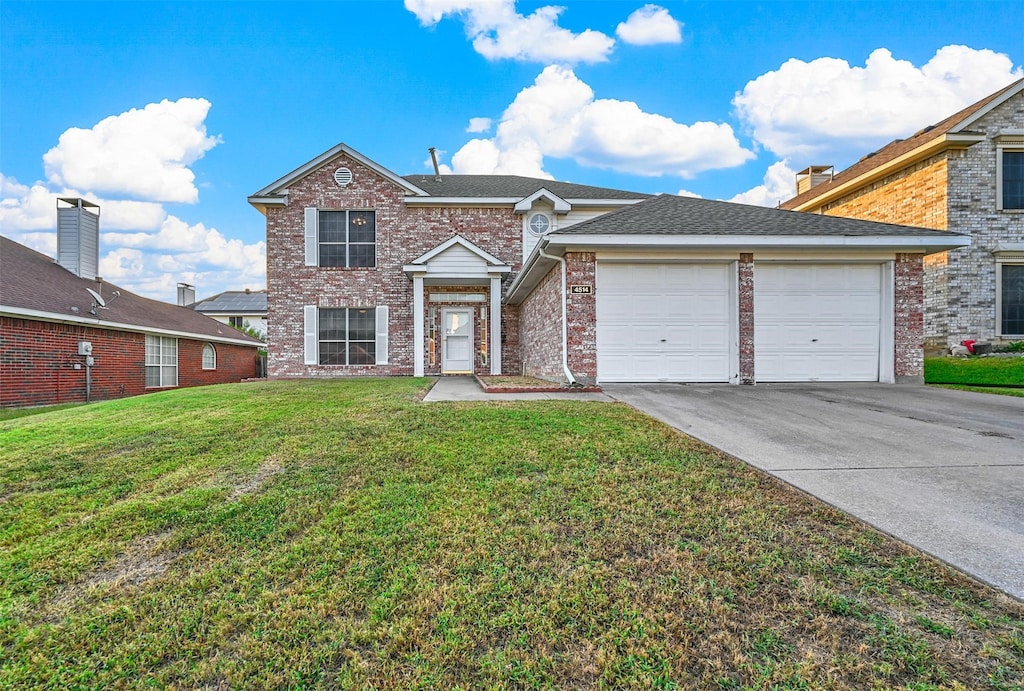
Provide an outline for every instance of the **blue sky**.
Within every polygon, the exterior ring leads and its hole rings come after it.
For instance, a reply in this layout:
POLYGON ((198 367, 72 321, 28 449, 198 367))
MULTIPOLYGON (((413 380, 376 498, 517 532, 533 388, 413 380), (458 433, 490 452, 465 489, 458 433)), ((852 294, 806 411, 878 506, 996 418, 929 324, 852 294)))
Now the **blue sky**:
POLYGON ((567 2, 560 5, 506 0, 413 0, 389 2, 4 2, 0 11, 0 233, 47 253, 55 252, 55 196, 79 195, 102 204, 101 273, 106 279, 150 297, 173 301, 177 281, 194 283, 200 296, 265 284, 264 218, 245 201, 248 195, 342 141, 399 175, 429 170, 429 146, 437 147, 446 171, 516 173, 644 192, 686 194, 772 206, 791 195, 794 172, 813 163, 843 168, 895 138, 905 137, 1024 75, 1024 2, 567 2))

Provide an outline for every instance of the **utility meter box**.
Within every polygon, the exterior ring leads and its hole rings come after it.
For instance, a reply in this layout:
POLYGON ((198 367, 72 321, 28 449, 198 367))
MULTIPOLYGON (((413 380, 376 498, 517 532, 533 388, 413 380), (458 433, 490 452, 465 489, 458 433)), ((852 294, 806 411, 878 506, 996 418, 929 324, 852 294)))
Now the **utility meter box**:
POLYGON ((79 341, 78 344, 78 355, 85 356, 91 356, 93 351, 92 343, 87 341, 79 341))

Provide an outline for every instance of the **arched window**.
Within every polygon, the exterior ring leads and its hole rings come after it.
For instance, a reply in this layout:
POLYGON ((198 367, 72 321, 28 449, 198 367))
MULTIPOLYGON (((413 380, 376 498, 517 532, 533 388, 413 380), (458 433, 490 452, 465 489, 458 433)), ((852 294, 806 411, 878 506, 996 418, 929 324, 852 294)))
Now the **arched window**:
POLYGON ((203 346, 202 355, 202 368, 205 370, 216 370, 216 352, 214 348, 211 344, 208 343, 203 346))

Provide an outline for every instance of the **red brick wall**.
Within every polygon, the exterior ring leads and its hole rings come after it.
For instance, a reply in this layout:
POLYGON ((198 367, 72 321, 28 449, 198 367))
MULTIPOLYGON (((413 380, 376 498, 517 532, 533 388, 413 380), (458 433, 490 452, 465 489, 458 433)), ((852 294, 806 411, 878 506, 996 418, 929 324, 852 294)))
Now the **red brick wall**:
POLYGON ((565 380, 561 364, 562 352, 561 307, 561 268, 557 263, 539 283, 520 306, 519 313, 520 339, 520 356, 524 372, 528 375, 553 380, 565 380))
MULTIPOLYGON (((463 237, 518 270, 521 259, 522 218, 507 208, 409 208, 404 202, 404 189, 342 154, 289 187, 288 206, 267 209, 267 246, 269 375, 280 377, 379 375, 413 375, 414 364, 413 347, 412 282, 403 271, 403 266, 456 234, 463 237), (389 364, 385 366, 324 366, 304 364, 303 305, 326 307, 389 307, 389 364), (304 237, 304 208, 367 209, 376 211, 376 267, 353 269, 305 266, 304 237), (354 176, 348 187, 338 187, 332 175, 339 166, 349 167, 354 176)), ((510 333, 516 326, 514 317, 503 318, 503 332, 510 333)), ((503 370, 515 373, 516 360, 503 360, 503 370)))
MULTIPOLYGON (((92 342, 95 364, 91 370, 91 398, 95 401, 145 394, 145 335, 141 334, 76 325, 0 317, 0 407, 24 407, 86 401, 86 382, 85 357, 77 355, 79 340, 92 342)), ((179 387, 239 381, 255 376, 255 348, 214 343, 217 352, 217 370, 201 372, 201 353, 203 342, 178 339, 179 387)))
POLYGON ((923 255, 896 253, 894 270, 895 288, 894 373, 897 379, 921 381, 923 377, 924 311, 924 280, 923 255))
POLYGON ((754 261, 752 253, 741 253, 739 257, 738 272, 739 362, 739 378, 741 384, 753 384, 755 380, 754 281, 754 261))
POLYGON ((595 280, 596 254, 589 252, 567 252, 564 257, 566 262, 567 280, 568 357, 569 367, 574 376, 582 383, 595 383, 597 376, 596 308, 596 284, 595 280), (591 294, 581 293, 573 294, 570 287, 574 285, 592 286, 591 294))

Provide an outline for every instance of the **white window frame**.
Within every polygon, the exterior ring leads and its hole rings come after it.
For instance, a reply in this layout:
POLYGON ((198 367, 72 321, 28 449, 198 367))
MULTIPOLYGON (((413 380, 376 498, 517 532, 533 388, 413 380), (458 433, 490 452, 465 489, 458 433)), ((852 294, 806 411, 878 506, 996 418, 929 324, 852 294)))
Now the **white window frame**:
POLYGON ((145 385, 146 389, 165 388, 178 387, 178 355, 177 338, 146 334, 145 339, 145 385), (150 383, 150 374, 155 370, 158 383, 154 384, 150 383))
POLYGON ((209 343, 203 344, 202 353, 202 370, 217 370, 217 356, 215 347, 209 343))
POLYGON ((1024 153, 1024 129, 1013 129, 1011 130, 1002 130, 995 140, 996 146, 996 210, 1008 213, 1024 213, 1024 208, 1014 208, 1006 209, 1003 205, 1003 162, 1004 154, 1009 152, 1018 153, 1024 153))
POLYGON ((1002 311, 1003 303, 1002 271, 1004 266, 1009 265, 1017 266, 1024 265, 1024 244, 997 249, 994 253, 995 259, 995 307, 996 333, 1000 338, 1024 339, 1024 334, 1016 333, 1005 333, 1003 325, 1003 315, 1002 311))
POLYGON ((328 367, 363 367, 389 364, 388 354, 389 342, 389 306, 368 307, 375 311, 375 362, 368 365, 320 365, 320 354, 319 321, 321 309, 363 309, 359 307, 342 306, 330 307, 322 307, 315 305, 303 305, 304 364, 328 367))
POLYGON ((378 265, 377 218, 375 209, 356 208, 348 209, 305 207, 304 212, 304 243, 305 265, 333 269, 375 269, 378 265), (322 266, 320 262, 320 213, 345 213, 345 242, 329 244, 345 245, 345 260, 343 265, 335 266, 322 266), (351 220, 349 215, 353 213, 367 213, 372 215, 374 227, 374 239, 372 243, 350 241, 349 236, 351 220), (373 263, 368 266, 351 266, 351 249, 358 246, 373 246, 373 263))

